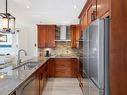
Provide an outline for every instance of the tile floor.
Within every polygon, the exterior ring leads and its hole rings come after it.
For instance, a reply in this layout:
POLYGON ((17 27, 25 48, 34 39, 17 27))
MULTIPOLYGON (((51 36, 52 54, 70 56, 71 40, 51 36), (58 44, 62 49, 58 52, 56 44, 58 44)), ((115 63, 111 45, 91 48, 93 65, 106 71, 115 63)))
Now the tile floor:
POLYGON ((79 88, 79 83, 77 79, 75 78, 50 78, 50 80, 49 78, 45 88, 44 89, 43 93, 41 94, 44 95, 83 95, 80 86, 79 88))

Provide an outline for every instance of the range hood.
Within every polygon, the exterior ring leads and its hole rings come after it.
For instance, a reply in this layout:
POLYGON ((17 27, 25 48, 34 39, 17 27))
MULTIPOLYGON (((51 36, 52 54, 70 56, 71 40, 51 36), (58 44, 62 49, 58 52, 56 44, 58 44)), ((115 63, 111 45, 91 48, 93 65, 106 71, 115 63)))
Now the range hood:
POLYGON ((64 25, 60 25, 62 26, 58 26, 58 32, 57 30, 58 34, 57 33, 58 38, 54 41, 72 41, 67 37, 70 36, 68 26, 64 25))
POLYGON ((60 26, 60 40, 66 40, 66 34, 67 30, 66 32, 66 26, 60 26))

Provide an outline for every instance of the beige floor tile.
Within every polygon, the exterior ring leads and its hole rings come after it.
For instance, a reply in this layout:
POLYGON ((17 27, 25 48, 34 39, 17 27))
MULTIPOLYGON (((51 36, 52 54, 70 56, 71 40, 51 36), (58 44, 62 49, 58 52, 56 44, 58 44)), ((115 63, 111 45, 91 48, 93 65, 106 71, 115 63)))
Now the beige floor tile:
POLYGON ((80 89, 78 80, 75 78, 50 78, 50 80, 49 78, 46 86, 42 94, 43 95, 83 95, 81 89, 80 89))

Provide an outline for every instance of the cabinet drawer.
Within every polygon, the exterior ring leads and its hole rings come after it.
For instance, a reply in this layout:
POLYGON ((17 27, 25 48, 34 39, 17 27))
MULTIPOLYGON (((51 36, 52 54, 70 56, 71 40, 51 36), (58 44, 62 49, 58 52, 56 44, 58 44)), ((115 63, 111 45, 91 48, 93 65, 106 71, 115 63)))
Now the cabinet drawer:
POLYGON ((72 65, 70 62, 66 63, 64 62, 60 62, 62 63, 55 63, 55 67, 57 68, 66 67, 71 67, 72 65))
POLYGON ((55 71, 72 71, 72 69, 70 68, 56 68, 55 71))
POLYGON ((60 70, 56 69, 55 74, 56 77, 71 77, 72 75, 72 71, 70 70, 60 70))

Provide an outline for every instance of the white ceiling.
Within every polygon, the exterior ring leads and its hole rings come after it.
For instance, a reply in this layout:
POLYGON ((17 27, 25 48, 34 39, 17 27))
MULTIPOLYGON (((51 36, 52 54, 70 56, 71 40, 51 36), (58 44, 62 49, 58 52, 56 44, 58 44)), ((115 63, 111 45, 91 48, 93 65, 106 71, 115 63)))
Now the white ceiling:
MULTIPOLYGON (((16 17, 16 24, 18 27, 25 26, 36 26, 34 25, 42 23, 47 24, 56 24, 60 25, 73 24, 80 22, 79 21, 78 17, 86 1, 87 0, 8 0, 8 10, 12 15, 16 17), (74 9, 74 5, 78 6, 76 7, 78 8, 74 9), (28 5, 31 8, 27 8, 28 5)), ((5 12, 5 0, 0 0, 0 12, 5 12)))

